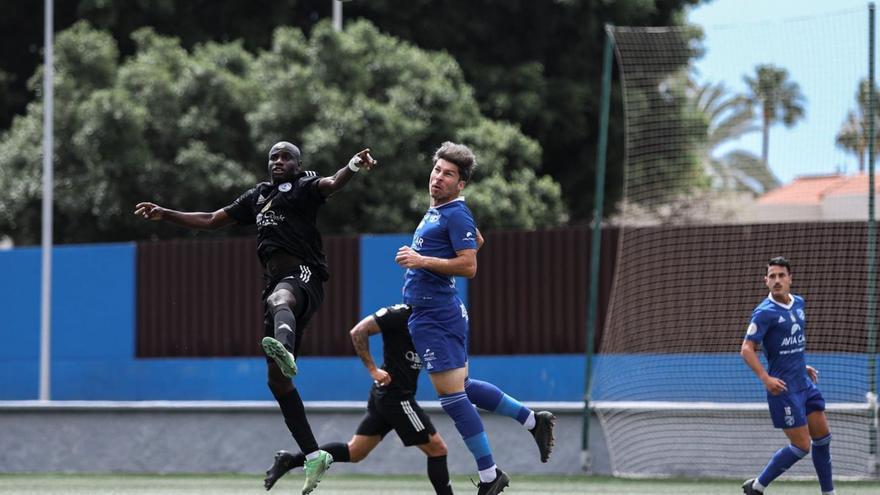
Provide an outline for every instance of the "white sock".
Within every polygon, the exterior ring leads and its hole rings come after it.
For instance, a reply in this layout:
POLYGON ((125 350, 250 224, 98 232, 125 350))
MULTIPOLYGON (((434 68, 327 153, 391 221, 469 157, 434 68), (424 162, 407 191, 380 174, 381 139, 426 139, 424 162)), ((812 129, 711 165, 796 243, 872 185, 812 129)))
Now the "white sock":
POLYGON ((523 425, 527 430, 531 430, 534 429, 536 424, 535 415, 534 411, 530 411, 530 413, 523 425))
POLYGON ((491 482, 495 480, 497 476, 496 469, 497 465, 492 465, 490 468, 479 471, 479 475, 481 482, 486 483, 491 482))
POLYGON ((760 483, 756 477, 754 481, 753 480, 752 488, 759 491, 763 493, 763 492, 766 487, 761 484, 760 483))
POLYGON ((306 458, 306 460, 313 460, 319 456, 319 450, 317 450, 315 451, 310 453, 305 456, 306 458))

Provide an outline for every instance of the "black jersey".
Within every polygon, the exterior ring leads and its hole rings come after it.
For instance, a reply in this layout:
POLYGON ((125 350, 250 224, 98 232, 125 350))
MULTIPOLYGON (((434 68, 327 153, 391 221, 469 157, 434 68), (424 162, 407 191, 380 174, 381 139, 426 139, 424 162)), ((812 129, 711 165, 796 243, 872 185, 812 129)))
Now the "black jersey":
POLYGON ((229 216, 241 224, 256 224, 258 231, 258 254, 263 265, 274 251, 283 250, 315 268, 322 280, 327 280, 328 276, 326 259, 323 251, 321 235, 316 226, 317 212, 326 199, 317 188, 318 182, 321 178, 311 171, 299 175, 292 181, 275 185, 267 182, 260 183, 240 196, 231 204, 223 208, 229 216))
POLYGON ((410 306, 402 304, 381 308, 373 316, 382 333, 384 362, 381 367, 393 377, 389 386, 379 387, 374 384, 373 393, 380 396, 387 393, 408 394, 414 395, 417 388, 418 376, 422 366, 422 361, 416 352, 409 333, 407 323, 412 310, 410 306))

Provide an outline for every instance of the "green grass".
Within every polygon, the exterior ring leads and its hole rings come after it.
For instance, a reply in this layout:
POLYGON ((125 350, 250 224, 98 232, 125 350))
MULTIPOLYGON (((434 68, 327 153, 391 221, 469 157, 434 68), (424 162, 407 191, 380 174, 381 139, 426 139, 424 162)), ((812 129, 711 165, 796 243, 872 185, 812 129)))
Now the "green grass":
MULTIPOLYGON (((36 493, 43 495, 133 495, 199 495, 256 494, 264 493, 261 477, 252 475, 118 475, 46 474, 0 474, 0 495, 36 493)), ((567 494, 618 495, 741 494, 738 480, 627 480, 605 477, 543 476, 514 475, 511 486, 504 494, 567 494)), ((384 495, 430 495, 434 493, 425 476, 379 476, 345 475, 333 476, 331 471, 313 494, 318 495, 353 495, 357 494, 384 495)), ((819 494, 817 482, 776 482, 772 488, 772 495, 819 494)), ((836 487, 840 495, 875 495, 880 493, 880 482, 839 482, 836 487)), ((302 475, 284 477, 270 493, 285 494, 300 494, 302 475)), ((467 478, 454 477, 453 486, 456 494, 472 494, 476 491, 467 478)))

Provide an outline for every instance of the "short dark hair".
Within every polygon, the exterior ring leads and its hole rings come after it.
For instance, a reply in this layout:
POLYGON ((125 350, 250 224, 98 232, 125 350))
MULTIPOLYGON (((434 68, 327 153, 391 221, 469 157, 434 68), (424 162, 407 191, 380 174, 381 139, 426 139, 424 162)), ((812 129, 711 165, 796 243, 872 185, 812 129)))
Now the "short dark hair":
POLYGON ((790 275, 791 271, 791 265, 789 261, 785 258, 781 256, 777 256, 769 260, 766 267, 775 266, 780 266, 785 268, 790 275))
POLYGON ((458 167, 460 179, 466 182, 469 181, 474 169, 477 165, 475 155, 467 146, 446 141, 435 151, 433 158, 433 164, 436 164, 439 159, 443 159, 452 163, 458 167))
POLYGON ((284 150, 288 151, 297 163, 301 163, 302 155, 301 151, 297 146, 292 143, 285 141, 279 141, 272 146, 269 151, 269 155, 271 156, 273 150, 284 150))

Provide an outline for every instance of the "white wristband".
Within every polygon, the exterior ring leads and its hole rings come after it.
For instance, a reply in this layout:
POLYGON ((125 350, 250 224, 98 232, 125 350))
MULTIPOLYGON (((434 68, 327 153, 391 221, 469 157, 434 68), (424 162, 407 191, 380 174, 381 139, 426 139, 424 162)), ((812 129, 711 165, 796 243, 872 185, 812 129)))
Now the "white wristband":
POLYGON ((359 157, 355 156, 349 162, 347 166, 351 171, 356 173, 360 171, 360 167, 355 164, 361 161, 360 160, 359 157))

